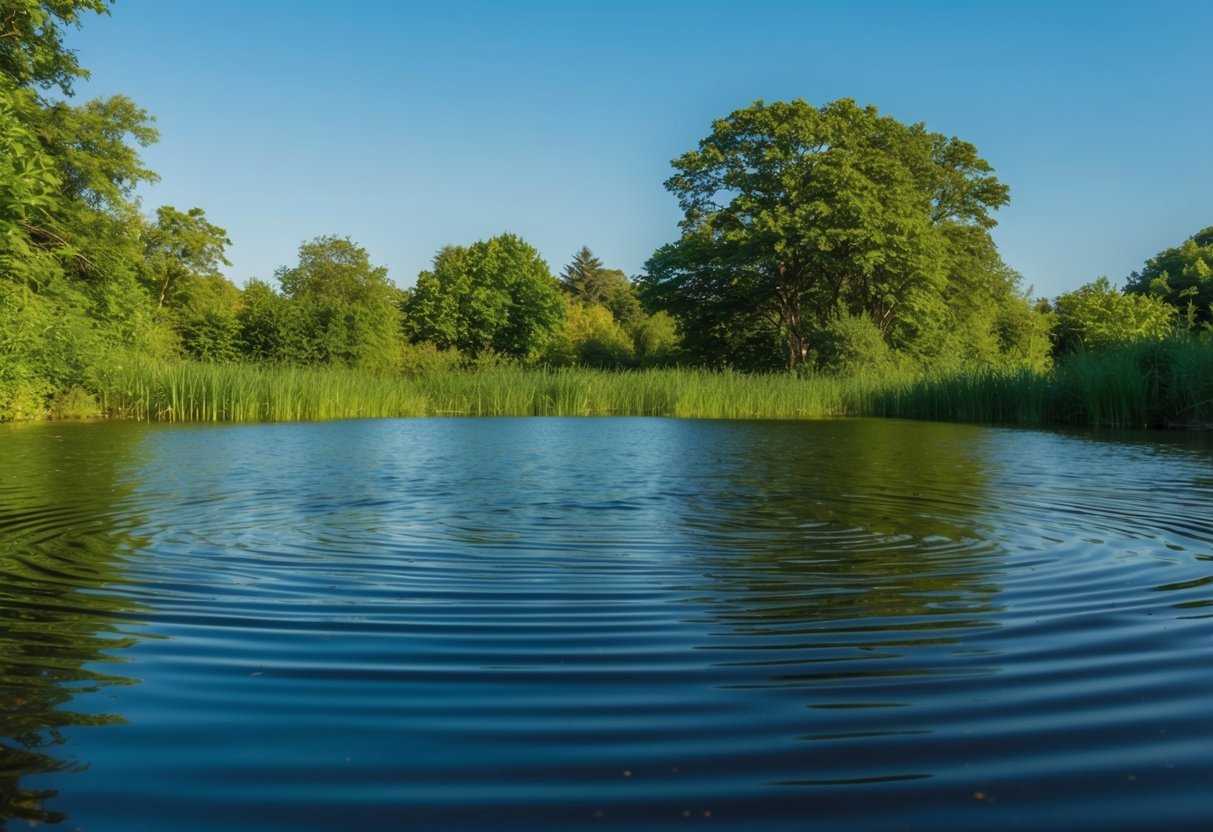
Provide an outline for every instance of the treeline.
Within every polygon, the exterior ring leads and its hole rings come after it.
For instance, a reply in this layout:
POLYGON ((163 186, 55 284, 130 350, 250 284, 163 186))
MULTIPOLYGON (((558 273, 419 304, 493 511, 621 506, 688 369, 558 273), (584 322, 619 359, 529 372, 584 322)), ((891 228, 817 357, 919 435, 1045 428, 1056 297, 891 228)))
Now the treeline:
MULTIPOLYGON (((347 238, 325 236, 301 244, 296 265, 276 270, 276 286, 253 278, 241 291, 218 273, 179 268, 182 262, 169 258, 176 270, 171 280, 158 274, 163 290, 158 319, 167 325, 175 356, 211 362, 253 361, 304 366, 337 365, 373 371, 415 373, 512 362, 620 367, 663 362, 675 353, 673 323, 666 315, 644 313, 632 284, 618 270, 606 270, 587 248, 578 253, 558 283, 536 250, 513 234, 504 234, 466 247, 449 245, 435 257, 433 270, 421 273, 413 290, 398 290, 383 267, 372 265, 367 251, 347 238)), ((209 244, 218 252, 223 231, 212 227, 209 244)))
POLYGON ((1155 256, 1119 290, 1105 278, 1049 302, 1033 299, 1000 256, 989 231, 1010 192, 971 144, 899 122, 845 99, 817 108, 800 101, 755 104, 718 121, 699 147, 674 161, 675 175, 665 184, 685 211, 678 240, 658 250, 634 279, 605 265, 584 246, 556 276, 534 248, 513 233, 443 249, 405 291, 350 237, 324 236, 302 243, 292 264, 238 288, 223 275, 230 239, 200 208, 142 211, 135 189, 156 179, 138 152, 158 138, 149 115, 124 96, 72 104, 72 82, 87 76, 61 38, 86 13, 106 13, 109 0, 8 0, 0 16, 0 421, 89 411, 124 368, 146 361, 346 368, 388 376, 430 375, 505 364, 551 367, 643 368, 673 364, 748 372, 784 370, 797 375, 893 375, 960 368, 1042 372, 1067 352, 1209 329, 1213 297, 1213 228, 1155 256))
POLYGON ((272 282, 254 279, 241 289, 224 276, 229 235, 200 208, 161 207, 147 216, 136 197, 137 188, 158 178, 140 158, 140 150, 158 139, 151 116, 124 95, 72 104, 72 84, 88 75, 63 43, 63 34, 90 13, 107 13, 109 0, 9 0, 0 15, 0 420, 36 418, 49 413, 79 412, 114 369, 138 360, 192 359, 213 362, 260 362, 306 366, 342 366, 380 372, 424 372, 507 362, 640 366, 674 360, 676 340, 672 318, 645 311, 631 282, 618 270, 606 269, 587 249, 578 253, 558 281, 534 249, 514 234, 441 250, 412 291, 402 291, 359 245, 346 237, 324 236, 301 244, 296 262, 278 269, 272 282))

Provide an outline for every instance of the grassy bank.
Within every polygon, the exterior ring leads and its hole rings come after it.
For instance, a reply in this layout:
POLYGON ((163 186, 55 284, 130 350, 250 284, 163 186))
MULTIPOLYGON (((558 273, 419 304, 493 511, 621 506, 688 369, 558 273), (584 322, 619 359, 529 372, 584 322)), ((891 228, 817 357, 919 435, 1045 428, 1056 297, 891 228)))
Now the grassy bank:
POLYGON ((1049 373, 976 369, 959 372, 910 375, 795 378, 783 375, 755 375, 687 369, 627 371, 501 367, 407 378, 344 369, 138 362, 109 371, 97 390, 103 411, 117 417, 163 421, 288 421, 401 416, 645 415, 700 418, 811 418, 873 416, 1027 425, 1206 426, 1213 424, 1213 344, 1192 339, 1178 339, 1071 356, 1049 373))

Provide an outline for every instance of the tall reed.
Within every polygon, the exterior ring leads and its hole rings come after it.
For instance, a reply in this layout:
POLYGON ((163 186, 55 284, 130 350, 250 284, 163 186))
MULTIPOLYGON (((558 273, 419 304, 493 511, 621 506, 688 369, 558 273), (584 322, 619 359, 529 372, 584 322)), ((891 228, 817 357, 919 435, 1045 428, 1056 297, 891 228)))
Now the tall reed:
POLYGON ((294 421, 368 417, 456 415, 467 416, 570 416, 625 415, 733 419, 792 419, 870 416, 1028 425, 1213 426, 1213 342, 1188 337, 1069 356, 1050 372, 973 368, 945 373, 794 377, 783 374, 748 374, 679 368, 624 371, 498 367, 466 371, 442 371, 410 377, 337 368, 135 361, 108 371, 97 390, 105 412, 130 419, 166 421, 294 421))

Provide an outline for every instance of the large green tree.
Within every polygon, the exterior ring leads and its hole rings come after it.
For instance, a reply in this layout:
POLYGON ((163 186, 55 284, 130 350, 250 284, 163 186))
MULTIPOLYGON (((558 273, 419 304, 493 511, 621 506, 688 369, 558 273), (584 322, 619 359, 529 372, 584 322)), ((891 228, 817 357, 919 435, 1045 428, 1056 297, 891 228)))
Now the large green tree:
POLYGON ((684 211, 681 239, 658 250, 647 264, 643 285, 650 300, 676 316, 688 344, 707 350, 715 342, 726 355, 760 354, 778 343, 786 369, 795 369, 809 358, 815 335, 842 313, 867 316, 887 339, 935 303, 946 290, 951 248, 946 228, 993 226, 990 212, 1007 202, 1008 191, 970 143, 927 132, 922 125, 906 125, 846 99, 815 108, 803 101, 754 104, 714 123, 712 133, 673 163, 677 173, 665 183, 684 211))
POLYGON ((442 348, 454 347, 472 358, 488 352, 519 359, 536 355, 557 332, 566 312, 559 285, 536 250, 516 235, 507 233, 467 246, 447 246, 436 255, 432 269, 421 273, 406 305, 408 324, 415 340, 431 342, 442 348))

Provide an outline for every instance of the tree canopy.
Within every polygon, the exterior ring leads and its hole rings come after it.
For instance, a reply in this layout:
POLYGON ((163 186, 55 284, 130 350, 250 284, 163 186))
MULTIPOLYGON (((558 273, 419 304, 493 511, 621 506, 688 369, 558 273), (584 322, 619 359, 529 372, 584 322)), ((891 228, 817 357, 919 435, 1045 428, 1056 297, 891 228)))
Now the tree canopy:
POLYGON ((520 359, 542 350, 565 316, 559 285, 536 250, 516 235, 505 233, 467 247, 447 246, 435 256, 432 269, 421 273, 405 307, 412 335, 442 347, 453 347, 472 357, 488 353, 520 359))
POLYGON ((295 330, 296 359, 316 363, 337 363, 385 370, 398 364, 402 340, 399 291, 391 281, 386 268, 371 265, 367 251, 346 237, 322 236, 300 245, 297 265, 278 269, 275 275, 296 319, 288 325, 295 330))
POLYGON ((560 276, 562 288, 568 293, 584 301, 594 303, 603 303, 607 296, 607 272, 600 259, 595 256, 586 245, 574 254, 573 260, 565 267, 560 276))
POLYGON ((1213 225, 1198 232, 1178 246, 1165 249, 1147 261, 1142 269, 1131 274, 1126 285, 1126 292, 1137 294, 1149 294, 1161 299, 1184 315, 1190 327, 1213 325, 1213 225))
POLYGON ((1054 303, 1058 320, 1057 341, 1062 349, 1098 349, 1129 341, 1165 338, 1171 332, 1175 310, 1159 297, 1147 294, 1122 293, 1114 287, 1106 277, 1102 277, 1071 292, 1059 296, 1054 303))
POLYGON ((74 79, 88 77, 88 72, 79 65, 75 53, 63 46, 63 27, 79 27, 84 12, 108 13, 109 0, 5 0, 0 13, 0 73, 23 86, 35 85, 44 88, 58 87, 63 93, 71 94, 74 79))
POLYGON ((188 289, 187 284, 192 280, 221 276, 221 267, 230 265, 225 256, 226 248, 232 244, 225 230, 209 222, 202 208, 192 208, 186 213, 169 206, 161 206, 156 213, 156 221, 146 229, 143 236, 144 256, 142 267, 144 279, 158 306, 163 308, 172 295, 188 289))
POLYGON ((906 125, 845 98, 816 109, 803 101, 756 103, 714 123, 712 133, 673 163, 677 173, 665 183, 683 209, 680 240, 659 249, 646 265, 645 289, 651 301, 673 312, 686 335, 703 345, 724 338, 730 352, 780 343, 787 369, 795 369, 809 358, 815 335, 842 312, 867 315, 888 340, 907 319, 944 296, 954 247, 951 230, 970 228, 983 232, 995 223, 990 213, 1008 201, 1008 191, 970 143, 928 132, 922 125, 906 125))

